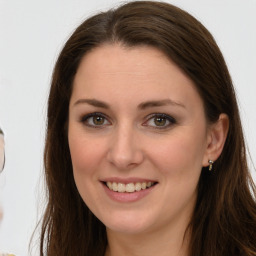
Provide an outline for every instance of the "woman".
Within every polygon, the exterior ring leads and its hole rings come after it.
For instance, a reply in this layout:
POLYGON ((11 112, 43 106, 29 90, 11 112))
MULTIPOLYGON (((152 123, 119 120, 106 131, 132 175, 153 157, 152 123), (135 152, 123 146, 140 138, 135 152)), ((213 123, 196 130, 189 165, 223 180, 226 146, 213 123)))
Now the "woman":
POLYGON ((194 255, 199 256, 256 255, 256 218, 255 187, 249 173, 241 124, 232 82, 222 55, 210 33, 193 17, 176 7, 165 3, 140 1, 126 4, 116 9, 93 16, 81 24, 66 43, 57 61, 53 74, 48 106, 48 120, 45 153, 45 167, 48 192, 48 203, 42 224, 41 243, 41 255, 112 255, 194 255))

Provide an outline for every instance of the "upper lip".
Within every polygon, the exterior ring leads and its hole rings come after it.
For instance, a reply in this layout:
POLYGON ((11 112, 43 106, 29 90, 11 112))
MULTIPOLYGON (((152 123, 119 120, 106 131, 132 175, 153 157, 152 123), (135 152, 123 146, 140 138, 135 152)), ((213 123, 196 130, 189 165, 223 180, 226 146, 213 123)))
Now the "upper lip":
POLYGON ((140 182, 140 183, 145 182, 155 182, 153 183, 157 182, 156 180, 145 178, 132 177, 128 178, 114 177, 110 177, 106 178, 100 180, 103 182, 113 182, 126 184, 140 182))

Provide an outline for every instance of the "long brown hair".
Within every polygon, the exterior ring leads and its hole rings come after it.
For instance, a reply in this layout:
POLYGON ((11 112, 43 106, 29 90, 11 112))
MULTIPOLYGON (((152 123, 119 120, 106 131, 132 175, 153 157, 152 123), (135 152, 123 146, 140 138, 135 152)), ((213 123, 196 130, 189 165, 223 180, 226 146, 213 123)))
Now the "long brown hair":
POLYGON ((231 79, 223 57, 212 36, 202 24, 186 12, 172 5, 166 3, 146 1, 138 1, 125 4, 117 8, 96 15, 83 22, 74 32, 66 43, 57 60, 53 74, 48 105, 48 118, 45 151, 44 155, 48 202, 42 224, 41 234, 40 255, 54 256, 59 255, 103 256, 107 243, 105 227, 93 214, 84 203, 78 192, 74 181, 67 137, 67 128, 69 103, 72 91, 72 83, 81 59, 88 51, 105 43, 119 43, 127 47, 134 47, 142 45, 152 46, 160 50, 180 67, 183 71, 194 83, 203 101, 206 115, 208 122, 216 122, 221 113, 226 113, 229 117, 230 126, 226 142, 222 154, 214 164, 214 172, 210 172, 203 167, 198 186, 198 197, 190 225, 191 232, 190 251, 190 256, 213 256, 242 255, 251 256, 256 255, 256 208, 255 197, 256 191, 247 166, 246 151, 236 98, 231 79))

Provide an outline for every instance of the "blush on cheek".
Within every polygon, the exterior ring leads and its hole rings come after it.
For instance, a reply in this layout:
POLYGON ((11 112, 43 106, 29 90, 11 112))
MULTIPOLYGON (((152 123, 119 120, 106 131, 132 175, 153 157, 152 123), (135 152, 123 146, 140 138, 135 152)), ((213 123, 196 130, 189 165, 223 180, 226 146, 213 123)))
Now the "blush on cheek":
POLYGON ((70 152, 74 171, 79 172, 92 172, 95 168, 97 165, 99 161, 99 156, 101 153, 97 144, 88 143, 88 141, 79 139, 71 138, 70 137, 69 142, 70 152))

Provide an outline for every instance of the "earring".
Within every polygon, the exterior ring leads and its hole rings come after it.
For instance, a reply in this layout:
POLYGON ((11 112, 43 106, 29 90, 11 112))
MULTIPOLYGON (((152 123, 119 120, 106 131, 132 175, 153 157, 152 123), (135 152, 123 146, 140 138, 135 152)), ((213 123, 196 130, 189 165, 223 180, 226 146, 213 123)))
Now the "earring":
POLYGON ((212 171, 213 167, 213 165, 214 161, 210 160, 208 161, 209 165, 209 171, 212 171))

